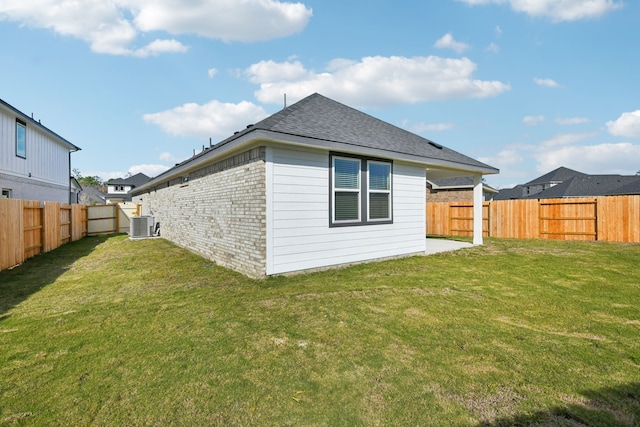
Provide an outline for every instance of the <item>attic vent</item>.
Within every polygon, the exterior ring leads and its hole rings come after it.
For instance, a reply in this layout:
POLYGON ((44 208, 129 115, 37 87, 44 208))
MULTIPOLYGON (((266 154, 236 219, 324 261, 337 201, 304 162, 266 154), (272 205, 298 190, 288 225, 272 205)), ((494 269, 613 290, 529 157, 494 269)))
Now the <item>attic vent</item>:
POLYGON ((443 149, 443 146, 439 144, 432 141, 429 141, 429 145, 430 145, 438 149, 443 149))

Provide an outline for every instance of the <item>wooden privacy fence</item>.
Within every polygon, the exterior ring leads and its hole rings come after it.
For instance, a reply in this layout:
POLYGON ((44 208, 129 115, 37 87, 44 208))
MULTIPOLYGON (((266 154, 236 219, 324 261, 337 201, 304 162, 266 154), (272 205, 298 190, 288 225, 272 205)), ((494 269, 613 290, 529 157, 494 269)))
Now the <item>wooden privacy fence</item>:
POLYGON ((12 267, 21 263, 27 259, 40 253, 48 252, 68 242, 77 240, 87 235, 87 207, 83 205, 72 205, 54 202, 46 202, 42 206, 41 202, 15 199, 0 199, 0 270, 12 267))
MULTIPOLYGON (((536 238, 570 240, 599 240, 617 242, 633 242, 640 243, 640 194, 629 196, 607 196, 591 198, 551 199, 531 199, 483 202, 483 235, 492 237, 515 238, 536 238)), ((473 232, 473 204, 456 202, 428 202, 426 206, 427 234, 458 236, 471 236, 473 232)))

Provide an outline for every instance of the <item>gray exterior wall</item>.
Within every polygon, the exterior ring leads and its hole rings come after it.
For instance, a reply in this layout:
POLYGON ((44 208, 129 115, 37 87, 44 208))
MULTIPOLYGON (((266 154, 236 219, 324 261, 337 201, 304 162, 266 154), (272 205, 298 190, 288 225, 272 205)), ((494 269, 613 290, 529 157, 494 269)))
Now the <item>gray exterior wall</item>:
POLYGON ((179 180, 161 184, 153 191, 133 197, 133 203, 142 203, 142 214, 153 216, 160 223, 161 237, 213 261, 217 264, 240 272, 254 278, 264 277, 266 273, 266 214, 265 147, 258 147, 189 173, 188 182, 179 180))
POLYGON ((0 189, 11 189, 11 198, 18 199, 46 201, 65 203, 69 203, 70 199, 69 184, 64 185, 60 185, 48 182, 39 181, 31 178, 26 178, 0 173, 0 189))

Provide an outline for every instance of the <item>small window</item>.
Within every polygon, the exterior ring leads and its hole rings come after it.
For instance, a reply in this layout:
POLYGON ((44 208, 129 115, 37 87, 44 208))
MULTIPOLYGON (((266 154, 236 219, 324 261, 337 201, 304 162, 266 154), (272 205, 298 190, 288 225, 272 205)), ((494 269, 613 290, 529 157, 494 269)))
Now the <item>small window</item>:
POLYGON ((334 157, 333 161, 334 177, 334 197, 333 222, 342 222, 347 221, 351 222, 360 220, 360 161, 352 159, 334 157))
POLYGON ((4 189, 4 188, 2 189, 1 198, 11 198, 11 189, 4 189))
POLYGON ((26 158, 26 123, 16 119, 16 156, 23 158, 26 158))
POLYGON ((369 181, 368 190, 368 216, 370 221, 391 220, 391 189, 390 185, 391 173, 391 167, 390 163, 382 162, 368 161, 368 168, 369 181))
POLYGON ((392 223, 392 162, 362 157, 353 157, 334 153, 330 157, 331 175, 331 199, 330 226, 366 225, 378 223, 392 223))

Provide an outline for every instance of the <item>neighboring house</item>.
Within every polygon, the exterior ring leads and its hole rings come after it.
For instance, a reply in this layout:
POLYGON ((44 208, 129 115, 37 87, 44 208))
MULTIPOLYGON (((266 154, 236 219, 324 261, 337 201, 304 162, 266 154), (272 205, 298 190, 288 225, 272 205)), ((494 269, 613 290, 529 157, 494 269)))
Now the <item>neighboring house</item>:
MULTIPOLYGON (((469 176, 464 177, 435 179, 427 179, 427 202, 473 202, 473 194, 474 182, 473 177, 469 176)), ((482 184, 483 201, 489 200, 499 191, 485 183, 482 184)))
POLYGON ((482 175, 498 173, 497 169, 318 94, 313 94, 190 158, 132 191, 134 202, 142 204, 142 215, 154 215, 163 237, 210 259, 221 265, 254 277, 292 272, 371 260, 426 253, 425 180, 470 175, 474 177, 474 243, 482 244, 482 175))
POLYGON ((132 200, 130 192, 135 188, 147 183, 151 178, 141 172, 125 179, 114 179, 107 182, 108 192, 107 190, 106 200, 107 204, 115 204, 123 202, 128 202, 132 200))
POLYGON ((529 182, 510 189, 500 190, 493 200, 525 199, 532 198, 538 199, 582 197, 592 197, 610 195, 638 194, 638 186, 640 186, 640 175, 591 175, 561 167, 529 182))
POLYGON ((0 99, 0 181, 1 197, 69 203, 77 201, 77 189, 71 177, 71 153, 81 149, 70 142, 12 106, 0 99))
POLYGON ((81 185, 77 180, 75 177, 71 176, 70 179, 70 203, 75 203, 75 204, 79 203, 79 201, 80 195, 83 189, 81 185))
POLYGON ((82 190, 79 196, 79 203, 92 206, 95 205, 102 205, 106 204, 107 195, 98 189, 90 186, 85 186, 82 190))

